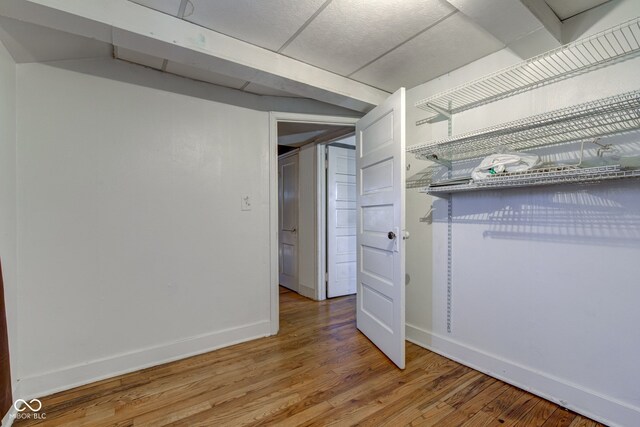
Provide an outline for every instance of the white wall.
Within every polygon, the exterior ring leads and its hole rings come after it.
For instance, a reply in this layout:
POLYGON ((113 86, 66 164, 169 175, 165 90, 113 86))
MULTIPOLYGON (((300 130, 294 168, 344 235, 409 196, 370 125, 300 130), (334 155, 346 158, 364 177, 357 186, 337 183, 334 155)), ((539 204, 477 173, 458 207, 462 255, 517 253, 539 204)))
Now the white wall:
MULTIPOLYGON (((268 334, 270 317, 269 214, 269 145, 267 113, 38 64, 18 65, 17 104, 18 154, 19 328, 21 361, 18 368, 24 396, 38 395, 103 377, 268 334), (251 195, 253 210, 240 211, 241 195, 251 195)), ((135 73, 154 73, 137 67, 135 73)))
POLYGON ((17 268, 16 253, 17 249, 16 226, 16 117, 15 109, 16 93, 16 65, 2 43, 0 43, 0 257, 2 261, 2 268, 11 361, 13 394, 16 395, 17 377, 16 368, 18 364, 17 327, 17 268))
POLYGON ((317 299, 316 284, 317 280, 316 251, 318 250, 317 239, 316 203, 317 199, 316 168, 317 161, 316 154, 316 144, 308 144, 300 148, 299 155, 298 179, 299 191, 298 222, 298 292, 308 298, 317 299))
MULTIPOLYGON (((407 270, 412 280, 407 289, 407 337, 413 341, 611 425, 640 425, 640 370, 636 369, 640 354, 640 341, 637 329, 640 319, 637 303, 640 299, 638 258, 640 254, 640 189, 635 181, 580 186, 564 186, 458 194, 453 197, 453 272, 452 333, 446 331, 447 203, 442 199, 432 199, 411 189, 407 195, 407 223, 412 236, 408 247, 407 270), (427 237, 429 232, 419 218, 433 204, 432 251, 412 239, 418 234, 427 237), (423 259, 414 252, 421 247, 423 259)), ((640 58, 635 58, 454 116, 454 134, 484 127, 631 90, 640 88, 640 58)), ((507 49, 410 91, 407 96, 409 105, 420 99, 521 60, 507 49)), ((575 37, 587 35, 640 15, 639 2, 617 0, 565 23, 575 37)), ((411 121, 407 127, 410 145, 446 136, 446 122, 416 128, 411 121)), ((606 140, 638 152, 638 133, 606 140)), ((576 157, 576 152, 556 154, 566 160, 576 157)), ((413 120, 421 118, 416 108, 410 108, 413 120)), ((550 159, 556 150, 539 150, 550 159)))
MULTIPOLYGON (((432 311, 433 301, 431 273, 433 269, 432 256, 432 228, 433 214, 431 207, 431 197, 420 192, 420 188, 411 188, 406 190, 405 205, 405 219, 407 229, 411 236, 405 243, 405 270, 408 280, 405 290, 406 306, 406 324, 411 325, 417 325, 424 330, 432 330, 432 311)), ((409 154, 405 160, 410 167, 407 176, 412 176, 412 172, 421 170, 426 166, 427 162, 417 160, 409 154)))

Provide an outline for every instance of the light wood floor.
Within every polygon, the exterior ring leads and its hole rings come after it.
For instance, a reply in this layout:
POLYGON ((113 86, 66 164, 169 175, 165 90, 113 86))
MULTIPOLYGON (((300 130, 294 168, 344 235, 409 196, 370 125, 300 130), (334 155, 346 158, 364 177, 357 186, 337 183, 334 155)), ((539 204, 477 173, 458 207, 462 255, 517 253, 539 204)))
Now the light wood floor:
MULTIPOLYGON (((281 330, 278 336, 261 339, 92 384, 43 398, 43 410, 48 418, 40 425, 89 426, 164 426, 237 426, 241 425, 316 426, 336 425, 395 426, 409 425, 468 426, 594 426, 598 424, 537 397, 407 342, 407 368, 403 371, 396 369, 355 327, 355 297, 351 296, 319 303, 310 301, 294 293, 281 290, 281 330)), ((30 425, 28 422, 15 422, 16 426, 30 425)))

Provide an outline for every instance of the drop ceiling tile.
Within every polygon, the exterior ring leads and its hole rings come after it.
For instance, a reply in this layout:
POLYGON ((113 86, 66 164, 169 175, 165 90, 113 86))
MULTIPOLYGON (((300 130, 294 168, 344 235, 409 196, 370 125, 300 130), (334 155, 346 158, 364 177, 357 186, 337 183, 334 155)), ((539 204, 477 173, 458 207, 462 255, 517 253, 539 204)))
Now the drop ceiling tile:
POLYGON ((239 89, 246 83, 246 81, 223 75, 214 72, 185 65, 173 62, 168 62, 166 69, 167 72, 196 80, 210 83, 221 86, 239 89))
POLYGON ((605 3, 610 0, 582 0, 578 1, 556 0, 545 0, 546 2, 560 20, 564 20, 590 9, 605 3))
POLYGON ((456 10, 441 0, 366 1, 360 0, 334 0, 282 52, 286 55, 342 75, 348 75, 393 48, 432 25, 456 10))
POLYGON ((277 51, 323 4, 325 0, 215 0, 189 0, 194 8, 187 8, 184 19, 199 25, 230 36, 271 50, 277 51))
POLYGON ((138 64, 157 69, 162 69, 163 59, 139 52, 120 47, 116 47, 116 57, 119 59, 138 64))
POLYGON ((298 97, 300 96, 283 91, 265 86, 257 84, 252 82, 248 86, 244 88, 245 91, 256 94, 261 95, 271 96, 294 97, 298 97))
POLYGON ((145 6, 170 15, 177 16, 181 2, 181 0, 129 0, 135 3, 145 6))
POLYGON ((361 70, 351 76, 354 79, 391 92, 402 86, 410 88, 430 80, 498 50, 504 47, 502 43, 472 22, 461 13, 457 13, 361 70))

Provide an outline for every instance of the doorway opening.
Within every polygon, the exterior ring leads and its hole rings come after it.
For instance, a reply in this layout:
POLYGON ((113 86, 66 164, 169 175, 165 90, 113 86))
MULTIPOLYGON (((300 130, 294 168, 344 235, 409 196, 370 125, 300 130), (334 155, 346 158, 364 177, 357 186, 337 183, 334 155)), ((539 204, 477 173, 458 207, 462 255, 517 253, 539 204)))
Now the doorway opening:
POLYGON ((352 294, 356 292, 355 191, 355 139, 353 126, 280 121, 278 125, 278 246, 279 285, 292 291, 315 300, 352 294))
MULTIPOLYGON (((317 202, 317 186, 312 186, 310 191, 288 188, 284 182, 279 193, 277 144, 279 122, 311 123, 329 125, 350 126, 355 129, 356 150, 355 175, 356 208, 353 215, 356 219, 356 265, 357 275, 356 320, 357 328, 401 369, 405 368, 405 241, 409 236, 405 227, 405 89, 401 88, 360 119, 350 118, 270 113, 270 134, 271 153, 270 176, 270 222, 272 237, 270 256, 271 274, 271 334, 277 334, 279 329, 279 286, 280 258, 279 219, 278 194, 308 195, 317 202)), ((318 257, 322 256, 322 251, 317 249, 321 238, 318 225, 321 211, 311 227, 290 227, 289 232, 296 231, 298 248, 305 246, 301 232, 306 229, 315 240, 311 246, 318 257)), ((297 166, 291 166, 290 170, 303 171, 299 176, 306 177, 318 177, 316 166, 324 156, 319 156, 306 167, 299 156, 297 166)), ((309 276, 321 277, 323 263, 317 261, 309 276)), ((298 292, 304 289, 300 284, 301 265, 298 261, 298 292)), ((315 289, 318 299, 322 299, 319 284, 315 289)), ((304 144, 297 153, 302 153, 309 144, 304 144)), ((339 183, 348 185, 353 184, 348 179, 339 183)), ((312 155, 318 150, 309 149, 312 155)))
MULTIPOLYGON (((279 113, 271 113, 271 134, 272 166, 277 172, 272 187, 272 231, 275 224, 274 237, 271 248, 272 282, 272 326, 280 313, 278 301, 280 289, 287 289, 314 300, 323 300, 327 298, 327 271, 327 261, 331 260, 340 270, 342 282, 336 281, 330 285, 331 290, 336 285, 344 285, 350 273, 354 278, 352 287, 355 288, 355 155, 343 155, 348 152, 355 153, 355 124, 357 118, 334 117, 279 113), (332 200, 328 200, 327 172, 330 164, 329 155, 335 157, 334 162, 341 162, 341 173, 334 172, 332 200), (353 256, 337 256, 333 251, 353 246, 353 256), (353 207, 341 199, 353 194, 353 207), (328 222, 336 232, 328 235, 328 222), (352 228, 344 227, 349 221, 353 222, 352 228), (326 214, 329 207, 333 210, 331 215, 326 214), (350 171, 352 176, 343 182, 350 171), (349 267, 348 263, 352 258, 353 266, 349 267), (337 208, 339 215, 334 215, 337 208)), ((338 296, 338 290, 329 295, 338 296)))

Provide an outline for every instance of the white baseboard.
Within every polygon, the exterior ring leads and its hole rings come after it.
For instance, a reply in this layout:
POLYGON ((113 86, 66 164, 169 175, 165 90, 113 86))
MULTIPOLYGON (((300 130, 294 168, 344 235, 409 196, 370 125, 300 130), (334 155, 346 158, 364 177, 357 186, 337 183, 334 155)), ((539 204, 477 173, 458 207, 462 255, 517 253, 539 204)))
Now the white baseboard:
POLYGON ((314 288, 312 288, 299 284, 298 289, 298 293, 301 295, 314 300, 317 300, 316 292, 314 288))
MULTIPOLYGON (((1 427, 10 427, 13 423, 17 414, 18 413, 13 404, 12 404, 8 412, 4 416, 1 421, 1 427)), ((21 396, 20 385, 18 382, 13 389, 12 394, 14 401, 21 396)))
POLYGON ((415 326, 406 324, 406 340, 467 366, 549 400, 569 409, 610 426, 640 426, 640 409, 569 382, 565 380, 525 367, 499 357, 468 346, 455 340, 426 331, 415 326))
POLYGON ((9 410, 2 419, 1 427, 8 427, 12 426, 14 420, 18 412, 17 411, 13 405, 12 404, 9 410))
POLYGON ((92 361, 81 365, 77 365, 54 371, 19 379, 21 398, 26 399, 36 398, 108 378, 200 354, 239 343, 271 335, 271 322, 267 320, 238 327, 201 335, 178 341, 92 361))

